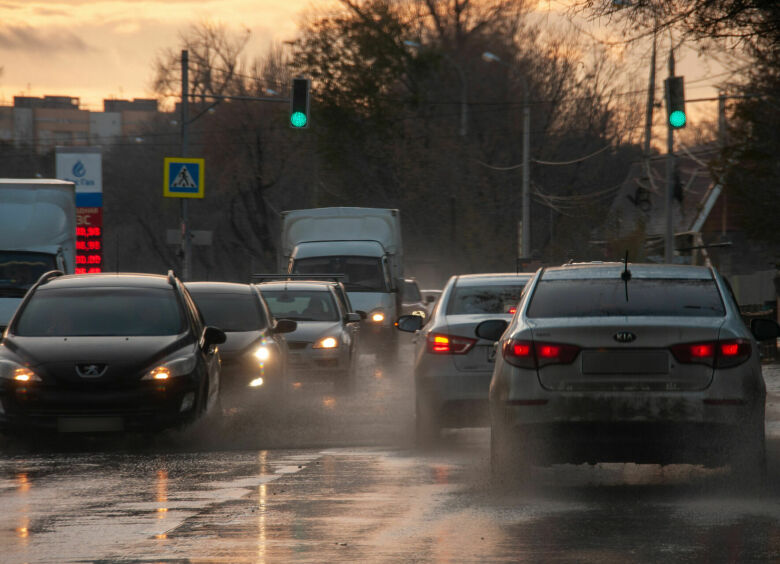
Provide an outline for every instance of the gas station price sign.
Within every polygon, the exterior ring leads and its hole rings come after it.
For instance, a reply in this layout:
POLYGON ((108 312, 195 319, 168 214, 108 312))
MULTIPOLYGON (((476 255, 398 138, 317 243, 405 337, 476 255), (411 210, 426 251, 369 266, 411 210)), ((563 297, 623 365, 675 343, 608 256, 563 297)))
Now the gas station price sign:
POLYGON ((102 225, 102 207, 77 207, 76 248, 76 265, 75 274, 92 273, 99 273, 103 271, 102 225))

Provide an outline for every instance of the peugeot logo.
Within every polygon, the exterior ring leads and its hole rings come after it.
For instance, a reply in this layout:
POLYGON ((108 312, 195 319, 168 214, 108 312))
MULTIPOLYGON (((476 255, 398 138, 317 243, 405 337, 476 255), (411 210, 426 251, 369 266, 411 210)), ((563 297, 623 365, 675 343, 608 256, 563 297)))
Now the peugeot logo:
POLYGON ((100 377, 104 375, 107 369, 107 364, 77 364, 75 368, 78 375, 84 378, 96 378, 100 377))
POLYGON ((615 333, 613 337, 617 342, 624 343, 628 343, 632 342, 636 339, 636 335, 634 333, 627 331, 620 331, 615 333))

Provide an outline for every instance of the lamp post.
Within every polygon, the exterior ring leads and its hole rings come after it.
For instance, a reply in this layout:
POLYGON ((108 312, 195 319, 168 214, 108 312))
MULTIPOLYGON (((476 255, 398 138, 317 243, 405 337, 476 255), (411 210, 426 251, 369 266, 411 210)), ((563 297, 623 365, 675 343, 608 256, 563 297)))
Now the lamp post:
MULTIPOLYGON (((523 143, 522 166, 522 232, 521 250, 522 258, 529 258, 531 254, 530 204, 530 122, 529 89, 526 77, 522 74, 518 74, 522 82, 524 94, 523 107, 523 143)), ((497 63, 506 67, 511 71, 514 67, 500 59, 497 55, 487 51, 482 54, 482 59, 489 63, 497 63)))
MULTIPOLYGON (((449 55, 445 52, 442 52, 443 57, 457 70, 461 84, 461 101, 460 124, 459 134, 464 137, 467 135, 468 108, 467 103, 467 82, 461 66, 449 55)), ((404 40, 403 43, 407 46, 418 50, 422 48, 422 44, 418 42, 409 40, 404 40)))

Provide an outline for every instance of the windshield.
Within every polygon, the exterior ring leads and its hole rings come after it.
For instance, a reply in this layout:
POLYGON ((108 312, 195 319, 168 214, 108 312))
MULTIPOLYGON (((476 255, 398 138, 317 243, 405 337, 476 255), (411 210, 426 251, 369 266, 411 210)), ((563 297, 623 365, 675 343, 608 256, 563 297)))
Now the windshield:
POLYGON ((456 286, 447 306, 447 314, 491 314, 502 313, 513 314, 525 284, 511 284, 513 285, 477 286, 456 286))
POLYGON ((422 301, 422 297, 419 290, 418 285, 414 282, 404 281, 403 285, 402 298, 403 302, 418 302, 422 301))
POLYGON ((255 297, 248 293, 218 293, 202 291, 194 291, 190 289, 190 293, 201 312, 207 325, 215 326, 227 332, 240 332, 261 330, 267 327, 268 323, 262 310, 259 306, 255 297))
POLYGON ((334 299, 330 292, 316 291, 288 291, 282 290, 276 291, 260 290, 275 318, 279 319, 283 318, 301 321, 339 321, 339 313, 334 299))
POLYGON ((0 295, 5 297, 14 296, 21 297, 45 272, 56 269, 55 256, 50 254, 29 252, 11 251, 0 251, 0 295))
POLYGON ((15 333, 20 336, 152 336, 176 335, 182 332, 184 327, 182 313, 173 290, 141 288, 102 287, 98 288, 39 289, 25 307, 16 325, 15 333))
POLYGON ((726 315, 715 280, 687 279, 647 279, 635 278, 625 283, 620 279, 590 279, 540 280, 535 289, 528 310, 528 318, 630 316, 718 317, 726 315))
POLYGON ((345 276, 341 280, 348 291, 387 292, 381 259, 373 257, 351 256, 331 256, 329 257, 319 257, 300 259, 294 261, 292 274, 341 274, 345 276))

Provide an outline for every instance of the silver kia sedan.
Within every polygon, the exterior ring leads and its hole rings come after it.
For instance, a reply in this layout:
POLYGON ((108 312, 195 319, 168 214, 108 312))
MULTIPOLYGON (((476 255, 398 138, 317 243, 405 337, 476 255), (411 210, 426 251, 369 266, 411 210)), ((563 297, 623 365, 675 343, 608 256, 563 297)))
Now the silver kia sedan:
POLYGON ((602 462, 729 464, 738 480, 757 482, 765 473, 764 420, 765 388, 758 356, 757 340, 776 338, 779 326, 770 320, 756 320, 747 328, 727 283, 713 268, 654 264, 586 263, 540 270, 526 288, 516 315, 509 324, 499 316, 478 326, 476 333, 484 340, 495 340, 498 353, 490 387, 491 439, 491 467, 498 478, 514 477, 532 464, 602 462))
POLYGON ((533 274, 502 274, 453 275, 445 286, 428 323, 417 315, 403 316, 399 319, 398 328, 404 331, 416 331, 416 349, 414 369, 417 440, 424 445, 438 438, 442 427, 468 427, 488 424, 488 390, 494 362, 493 341, 475 338, 475 329, 480 322, 497 318, 509 321, 514 314, 523 289, 533 274))

